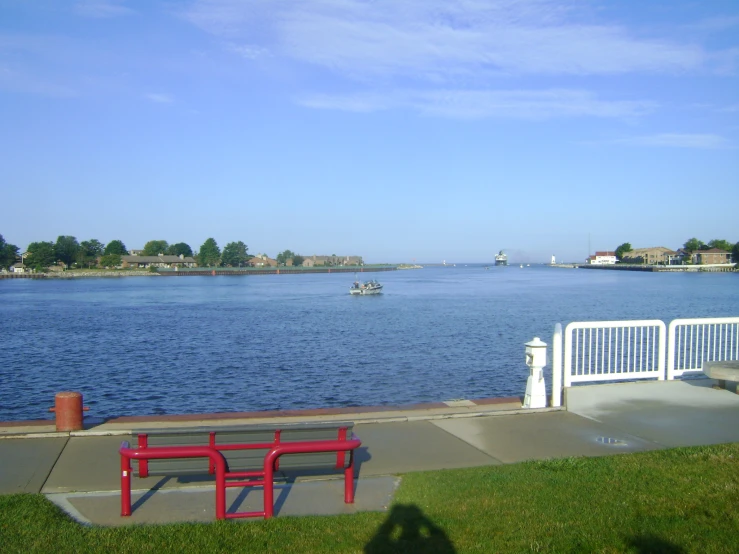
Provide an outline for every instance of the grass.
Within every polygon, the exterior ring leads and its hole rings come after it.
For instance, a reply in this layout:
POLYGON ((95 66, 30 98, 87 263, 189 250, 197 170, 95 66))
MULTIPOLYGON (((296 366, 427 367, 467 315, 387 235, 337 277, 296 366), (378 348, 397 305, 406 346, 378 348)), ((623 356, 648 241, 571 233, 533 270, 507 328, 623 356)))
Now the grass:
POLYGON ((389 513, 365 513, 348 516, 316 517, 280 517, 267 521, 104 528, 80 526, 40 495, 0 495, 0 550, 7 552, 359 552, 371 553, 554 552, 713 553, 736 552, 739 544, 739 443, 596 458, 570 458, 490 467, 405 474, 389 513))

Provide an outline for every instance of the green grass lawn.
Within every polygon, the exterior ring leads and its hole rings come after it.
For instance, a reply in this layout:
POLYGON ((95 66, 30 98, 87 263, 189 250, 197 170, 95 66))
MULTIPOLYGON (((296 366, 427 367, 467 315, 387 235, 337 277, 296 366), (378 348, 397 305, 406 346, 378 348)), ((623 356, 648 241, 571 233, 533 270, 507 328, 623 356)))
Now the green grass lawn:
POLYGON ((267 521, 260 520, 118 528, 99 528, 80 526, 40 495, 0 495, 0 551, 5 552, 358 552, 375 553, 536 552, 739 553, 739 443, 596 458, 572 458, 501 466, 405 474, 390 512, 326 517, 280 517, 267 521))

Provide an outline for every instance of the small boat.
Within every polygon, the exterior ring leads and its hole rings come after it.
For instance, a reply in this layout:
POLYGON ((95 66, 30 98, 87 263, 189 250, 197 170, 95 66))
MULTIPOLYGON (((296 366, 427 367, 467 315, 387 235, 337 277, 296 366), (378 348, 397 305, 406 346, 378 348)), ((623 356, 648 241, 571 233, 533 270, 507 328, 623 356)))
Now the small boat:
POLYGON ((383 286, 378 282, 374 280, 370 280, 363 283, 358 282, 360 281, 355 281, 350 289, 350 295, 370 295, 381 294, 383 286))

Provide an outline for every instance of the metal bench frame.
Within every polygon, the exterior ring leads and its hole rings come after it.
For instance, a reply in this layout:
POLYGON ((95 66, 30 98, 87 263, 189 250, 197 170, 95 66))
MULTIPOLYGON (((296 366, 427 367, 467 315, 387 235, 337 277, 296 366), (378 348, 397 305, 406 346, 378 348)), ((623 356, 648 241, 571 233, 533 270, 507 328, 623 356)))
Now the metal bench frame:
MULTIPOLYGON (((313 440, 281 442, 281 428, 274 427, 274 441, 269 443, 216 444, 216 437, 219 432, 226 434, 234 429, 224 428, 207 430, 209 442, 208 446, 148 446, 148 436, 155 433, 160 436, 168 436, 167 430, 138 433, 138 446, 133 449, 127 441, 122 442, 119 452, 121 457, 121 516, 131 516, 131 492, 132 460, 139 460, 139 477, 149 477, 148 459, 209 458, 208 474, 215 474, 215 510, 217 520, 236 518, 261 517, 268 519, 274 516, 274 473, 278 469, 280 457, 292 454, 304 454, 336 452, 336 464, 333 469, 343 469, 345 486, 344 495, 345 503, 354 503, 354 460, 353 451, 361 445, 360 439, 352 433, 348 438, 348 425, 336 425, 337 440, 313 440), (263 486, 264 511, 226 513, 226 488, 263 486), (227 459, 221 451, 267 449, 261 470, 247 471, 231 471, 227 459), (346 464, 346 455, 350 458, 346 464)), ((169 430, 173 437, 186 430, 169 430)), ((237 428, 241 432, 248 432, 249 428, 237 428)), ((302 429, 311 430, 311 425, 304 425, 302 429)), ((170 475, 179 475, 173 470, 170 475)), ((326 429, 325 423, 321 428, 326 429)))

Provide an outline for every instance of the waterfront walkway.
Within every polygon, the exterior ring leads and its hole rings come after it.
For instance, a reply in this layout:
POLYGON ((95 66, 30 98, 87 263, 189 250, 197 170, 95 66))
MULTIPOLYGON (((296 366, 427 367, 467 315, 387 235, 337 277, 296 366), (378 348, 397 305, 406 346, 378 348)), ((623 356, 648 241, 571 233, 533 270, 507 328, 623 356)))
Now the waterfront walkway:
MULTIPOLYGON (((93 424, 81 432, 55 433, 52 421, 0 423, 0 495, 18 492, 42 493, 82 523, 105 525, 215 520, 213 483, 206 479, 133 478, 133 516, 120 518, 119 446, 122 440, 131 440, 130 429, 144 428, 338 420, 355 421, 355 431, 363 443, 356 456, 358 475, 355 505, 343 504, 343 479, 300 478, 276 488, 276 516, 386 511, 405 472, 516 463, 524 460, 578 456, 598 456, 685 446, 739 442, 739 393, 711 388, 713 380, 695 380, 579 386, 566 391, 566 408, 523 410, 518 398, 447 402, 394 408, 334 409, 276 413, 220 414, 193 416, 120 418, 93 424)), ((229 511, 260 510, 261 490, 228 489, 227 504, 229 511)))

